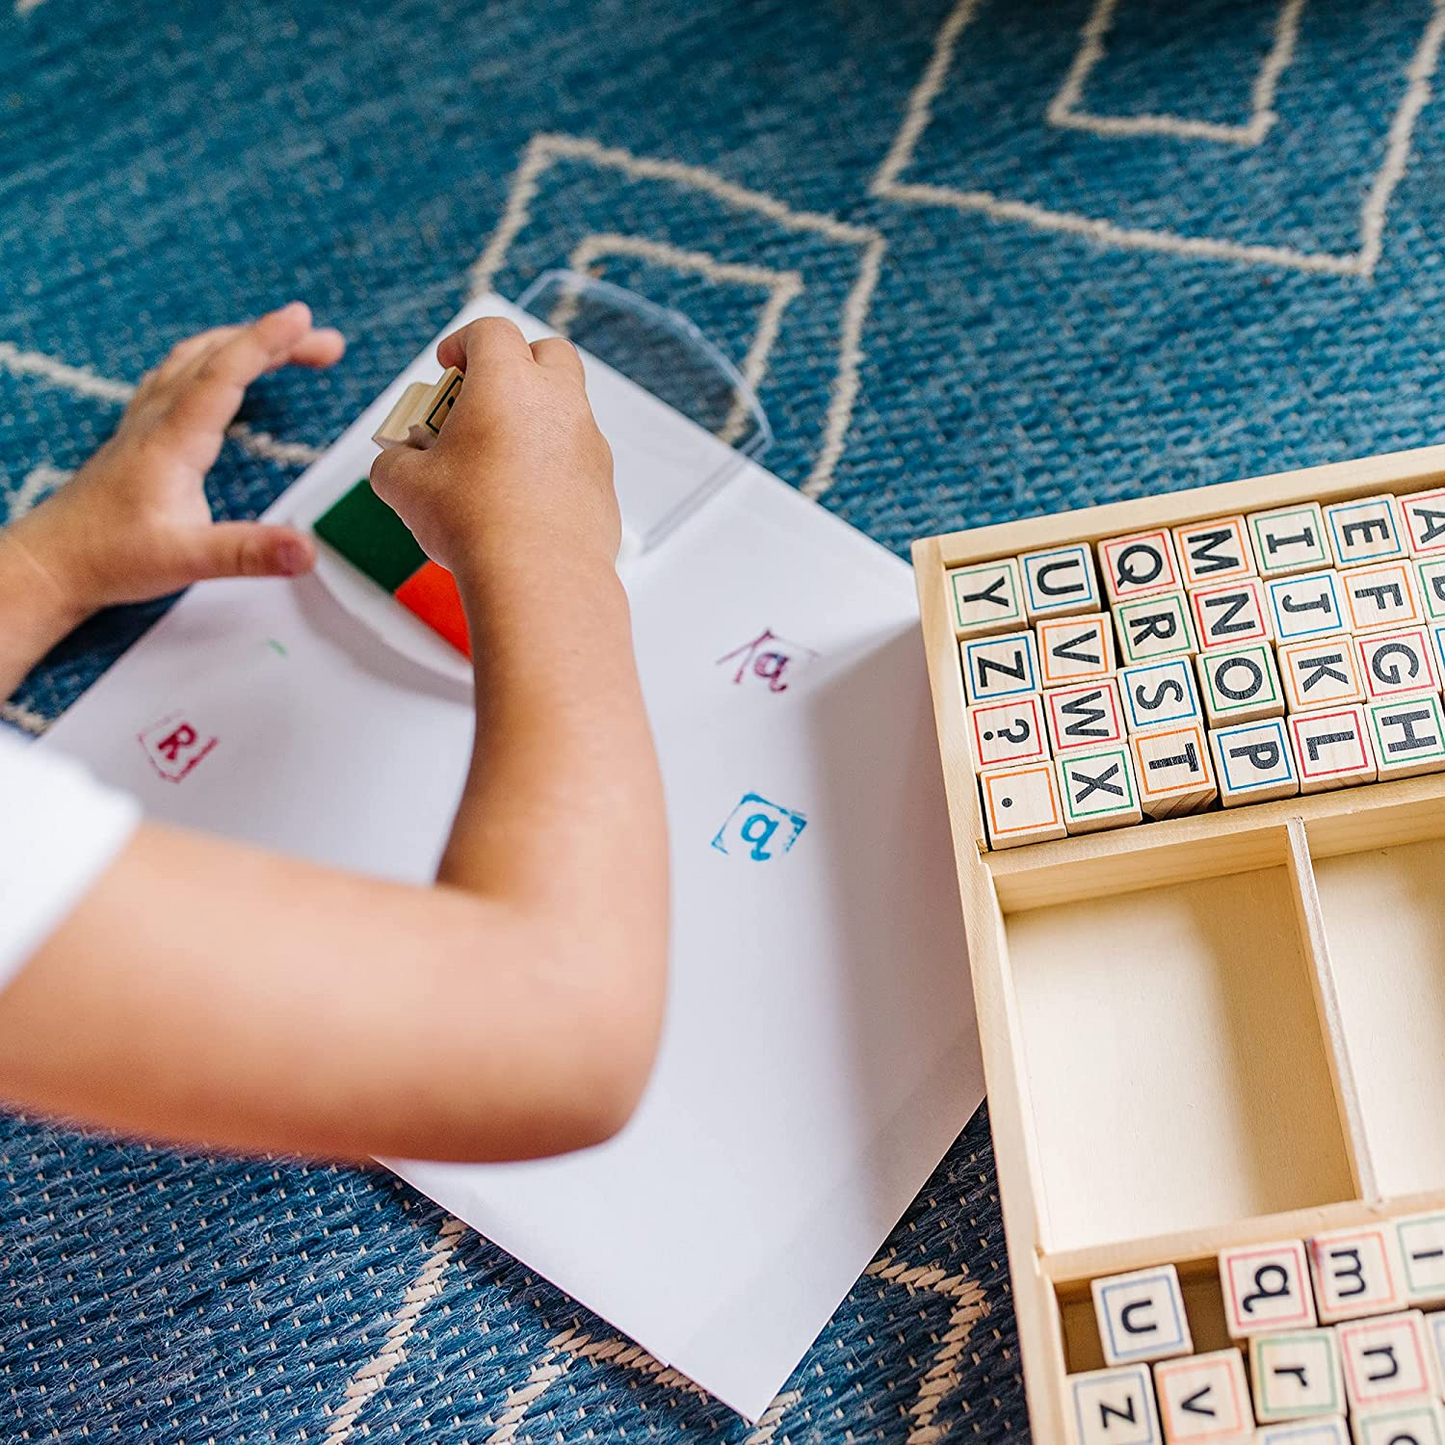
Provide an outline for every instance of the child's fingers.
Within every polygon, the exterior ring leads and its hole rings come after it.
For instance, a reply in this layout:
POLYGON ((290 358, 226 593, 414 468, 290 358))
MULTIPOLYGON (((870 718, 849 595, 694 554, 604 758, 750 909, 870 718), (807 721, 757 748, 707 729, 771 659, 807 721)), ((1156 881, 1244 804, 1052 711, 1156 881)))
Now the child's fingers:
POLYGON ((228 577, 295 576, 310 572, 316 561, 316 545, 307 535, 291 527, 251 522, 216 523, 198 531, 186 568, 194 580, 228 577))
POLYGON ((437 359, 443 367, 457 367, 464 370, 491 363, 531 359, 531 351, 520 329, 506 318, 485 317, 474 321, 445 338, 438 346, 437 359))
POLYGON ((585 387, 585 375, 582 361, 576 346, 565 338, 554 337, 540 340, 532 344, 531 351, 536 362, 543 367, 572 377, 585 387))
POLYGON ((298 342, 281 364, 291 364, 315 368, 324 368, 335 364, 344 355, 346 343, 342 333, 334 328, 324 327, 310 329, 298 342))
POLYGON ((177 383, 176 394, 163 425, 184 432, 218 432, 231 422, 239 409, 246 387, 266 372, 283 363, 311 329, 310 310, 297 301, 213 341, 209 349, 196 351, 190 375, 177 383))
POLYGON ((425 453, 409 446, 392 446, 384 449, 373 459, 369 479, 373 490, 379 498, 395 509, 394 499, 403 495, 414 469, 424 459, 425 453))

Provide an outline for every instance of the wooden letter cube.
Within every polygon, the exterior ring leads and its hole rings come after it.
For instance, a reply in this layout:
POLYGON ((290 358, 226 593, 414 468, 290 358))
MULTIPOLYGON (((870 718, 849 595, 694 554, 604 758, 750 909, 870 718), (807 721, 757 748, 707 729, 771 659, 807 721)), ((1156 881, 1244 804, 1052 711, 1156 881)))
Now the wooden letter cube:
POLYGON ((998 850, 1066 837, 1066 831, 1053 765, 1046 761, 990 770, 979 775, 985 819, 991 847, 998 850))
POLYGON ((1229 1349, 1162 1362, 1154 1367, 1156 1389, 1166 1442, 1221 1441, 1252 1431, 1254 1423, 1242 1359, 1238 1350, 1229 1349))
POLYGON ((1030 620, 1097 612, 1103 607, 1092 551, 1086 542, 1065 547, 1025 553, 1018 560, 1022 572, 1025 607, 1030 620))
POLYGON ((1426 618, 1433 622, 1445 622, 1445 557, 1433 559, 1420 559, 1415 564, 1416 579, 1426 618))
POLYGON ((1082 748, 1095 750, 1124 742, 1125 734, 1117 684, 1112 677, 1095 682, 1053 689, 1044 694, 1050 734, 1055 752, 1061 756, 1067 751, 1082 748))
MULTIPOLYGON (((1406 1216, 1394 1221, 1404 1276, 1406 1300, 1412 1304, 1431 1304, 1445 1302, 1445 1213, 1436 1212, 1406 1216)), ((1441 1372, 1441 1380, 1445 1383, 1445 1372, 1441 1372)))
POLYGON ((1360 678, 1356 651, 1349 637, 1338 635, 1331 638, 1285 644, 1278 648, 1278 663, 1288 708, 1291 713, 1364 701, 1364 691, 1360 678))
POLYGON ((1188 595, 1201 650, 1232 646, 1253 641, 1269 641, 1273 634, 1267 607, 1264 583, 1258 577, 1248 577, 1192 589, 1188 595))
POLYGON ((1436 1312, 1426 1315, 1426 1322, 1431 1336, 1436 1377, 1438 1381, 1445 1383, 1445 1312, 1436 1312))
POLYGON ((1327 540, 1323 515, 1319 503, 1309 502, 1252 514, 1247 517, 1259 574, 1267 578, 1330 567, 1333 561, 1327 540))
POLYGON ((1173 1264, 1093 1280, 1091 1288, 1100 1338, 1107 1363, 1114 1365, 1152 1361, 1189 1354, 1193 1348, 1177 1271, 1173 1264))
POLYGON ((1354 639, 1367 701, 1375 702, 1425 691, 1439 691, 1440 685, 1434 657, 1434 641, 1425 627, 1417 627, 1402 631, 1370 634, 1354 639))
POLYGON ((1285 709, 1283 690, 1273 650, 1267 643, 1257 643, 1240 647, 1201 653, 1196 657, 1207 721, 1211 727, 1283 716, 1285 709))
POLYGON ((1369 705, 1367 709, 1378 779, 1382 781, 1445 770, 1445 718, 1442 714, 1440 696, 1433 694, 1422 694, 1369 705))
POLYGON ((1397 498, 1407 545, 1414 555, 1422 557, 1445 551, 1445 488, 1397 498))
POLYGON ((1072 1405, 1075 1445, 1162 1445, 1153 1383, 1148 1366, 1141 1364, 1127 1367, 1103 1369, 1069 1376, 1068 1383, 1072 1405))
POLYGON ((1262 1427, 1255 1434, 1253 1445, 1353 1445, 1346 1420, 1342 1417, 1299 1421, 1262 1427))
POLYGON ((1267 582, 1267 593, 1274 634, 1281 645, 1301 640, 1323 638, 1346 630, 1342 589, 1337 571, 1326 570, 1292 576, 1267 582))
POLYGON ((1149 532, 1133 534, 1101 541, 1098 547, 1106 595, 1111 603, 1116 604, 1126 599, 1153 593, 1182 590, 1183 582, 1170 530, 1161 529, 1149 532))
POLYGON ((1299 777, 1283 718, 1272 718, 1259 722, 1241 724, 1210 731, 1209 738, 1214 760, 1220 799, 1225 808, 1292 797, 1300 792, 1299 777))
POLYGON ((967 699, 973 706, 1040 691, 1035 637, 1031 630, 1000 636, 961 641, 960 646, 967 699))
POLYGON ((1327 1327, 1253 1336, 1248 1350, 1256 1420, 1263 1424, 1317 1416, 1330 1417, 1342 1415, 1345 1405, 1340 1358, 1334 1330, 1327 1327))
POLYGON ((1300 778, 1300 791, 1305 795, 1376 781, 1377 771, 1369 722, 1365 709, 1358 703, 1343 708, 1294 714, 1287 719, 1300 778))
POLYGON ((1127 729, 1131 734, 1156 727, 1189 723, 1202 724, 1204 717, 1193 673, 1187 660, 1180 659, 1124 668, 1118 678, 1127 729))
POLYGON ((1189 588, 1243 576, 1255 575, 1255 562, 1243 514, 1174 528, 1174 539, 1185 586, 1189 588))
POLYGON ((1185 595, 1181 592, 1171 592, 1124 600, 1116 605, 1114 614, 1124 666, 1132 666, 1151 661, 1189 656, 1198 651, 1185 595))
POLYGON ((1340 574, 1345 601, 1349 631, 1357 633, 1382 628, 1405 628, 1425 621, 1424 612, 1417 590, 1414 565, 1404 558, 1346 570, 1340 574))
POLYGON ((1327 530, 1336 565, 1343 568, 1407 555, 1407 551, 1394 498, 1390 496, 1378 496, 1336 504, 1325 508, 1327 530))
POLYGON ((968 723, 975 767, 979 771, 996 766, 1041 761, 1050 757, 1043 702, 1040 694, 1032 693, 1020 697, 968 709, 968 723))
POLYGON ((1402 1406, 1371 1408, 1354 1415, 1355 1445, 1445 1445, 1445 1414, 1437 1401, 1421 1400, 1402 1406))
POLYGON ((1026 621, 1019 565, 1015 559, 1006 558, 949 571, 947 578, 955 634, 961 638, 1020 629, 1026 621))
POLYGON ((1179 725, 1135 734, 1131 738, 1142 808, 1147 816, 1157 819, 1200 810, 1208 806, 1217 795, 1204 728, 1197 725, 1179 725))
POLYGON ((1098 614, 1042 621, 1036 625, 1042 682, 1045 688, 1108 677, 1114 670, 1113 640, 1109 616, 1098 614))
POLYGON ((1267 1331, 1304 1329, 1317 1323, 1309 1280, 1304 1241, 1294 1240, 1263 1245, 1249 1245, 1226 1249, 1219 1254, 1220 1279, 1228 1333, 1237 1340, 1267 1331))
POLYGON ((1386 1405, 1400 1405, 1423 1396, 1434 1397, 1438 1392, 1432 1343, 1423 1312, 1409 1311, 1370 1319, 1355 1320, 1338 1326, 1337 1335, 1347 1394, 1353 1411, 1386 1405))
POLYGON ((1314 1237, 1309 1243, 1309 1255, 1318 1317, 1322 1324, 1397 1311, 1404 1305, 1404 1294, 1393 1228, 1386 1223, 1354 1228, 1345 1228, 1314 1237))
POLYGON ((1139 803, 1131 753, 1126 744, 1101 751, 1071 750, 1061 755, 1056 764, 1063 804, 1065 825, 1070 836, 1143 822, 1143 815, 1139 803))

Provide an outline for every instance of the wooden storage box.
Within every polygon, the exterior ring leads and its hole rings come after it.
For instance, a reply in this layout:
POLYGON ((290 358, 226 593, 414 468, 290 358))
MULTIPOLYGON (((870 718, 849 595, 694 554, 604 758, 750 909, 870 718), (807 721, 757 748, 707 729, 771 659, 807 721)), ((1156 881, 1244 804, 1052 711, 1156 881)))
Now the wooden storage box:
POLYGON ((1034 1439, 1051 1444, 1073 1438, 1067 1375, 1104 1365, 1089 1287, 1094 1278, 1149 1266, 1177 1265, 1197 1352, 1228 1346, 1216 1255, 1225 1246, 1294 1238, 1445 1205, 1445 772, 989 852, 968 739, 959 652, 945 581, 948 569, 1029 551, 1282 506, 1426 491, 1445 482, 1444 446, 926 538, 913 551, 987 1077, 990 1112, 1034 1439))

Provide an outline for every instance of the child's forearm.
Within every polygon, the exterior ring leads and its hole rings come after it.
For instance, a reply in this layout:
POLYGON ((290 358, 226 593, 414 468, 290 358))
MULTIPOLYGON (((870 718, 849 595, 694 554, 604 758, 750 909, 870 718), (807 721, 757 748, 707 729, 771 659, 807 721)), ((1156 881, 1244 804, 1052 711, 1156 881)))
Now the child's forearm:
POLYGON ((0 531, 0 699, 9 697, 35 664, 84 619, 84 611, 70 603, 28 542, 21 539, 22 524, 0 531))
POLYGON ((440 872, 443 883, 502 896, 553 930, 558 971, 570 971, 565 985, 593 997, 600 1015, 638 1033, 632 1054, 644 1068, 652 1053, 663 1004, 668 934, 667 842, 662 790, 635 667, 627 596, 611 567, 602 561, 555 558, 542 545, 478 564, 476 579, 461 578, 477 662, 478 745, 440 872))

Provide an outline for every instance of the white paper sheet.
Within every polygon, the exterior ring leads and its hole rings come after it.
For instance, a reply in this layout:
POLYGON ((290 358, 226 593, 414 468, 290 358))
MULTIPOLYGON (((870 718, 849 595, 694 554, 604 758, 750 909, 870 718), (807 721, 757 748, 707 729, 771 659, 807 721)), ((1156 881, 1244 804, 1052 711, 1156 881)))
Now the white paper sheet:
MULTIPOLYGON (((751 463, 662 545, 628 566, 639 663, 667 786, 674 878, 673 979, 659 1062, 638 1115, 611 1144, 555 1161, 486 1167, 393 1163, 413 1184, 746 1416, 759 1416, 983 1097, 965 951, 910 572, 906 566, 751 463)), ((221 582, 197 587, 48 733, 43 743, 82 756, 105 781, 135 791, 151 814, 384 876, 421 881, 433 873, 461 784, 473 725, 467 685, 411 648, 384 646, 371 622, 339 607, 331 582, 316 579, 221 582), (161 744, 183 726, 196 736, 171 759, 161 744)), ((275 516, 313 517, 367 469, 384 396, 272 510, 275 516)), ((618 458, 697 448, 697 428, 632 449, 617 434, 633 424, 625 409, 606 418, 618 458)), ((568 603, 565 568, 558 568, 558 606, 568 603)), ((493 297, 466 312, 510 310, 493 297)))

